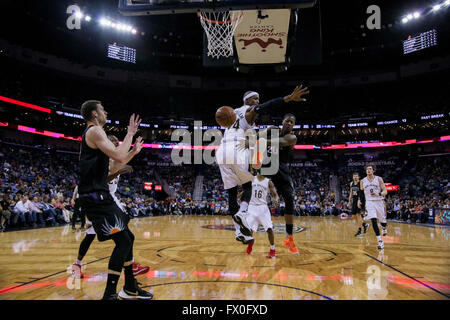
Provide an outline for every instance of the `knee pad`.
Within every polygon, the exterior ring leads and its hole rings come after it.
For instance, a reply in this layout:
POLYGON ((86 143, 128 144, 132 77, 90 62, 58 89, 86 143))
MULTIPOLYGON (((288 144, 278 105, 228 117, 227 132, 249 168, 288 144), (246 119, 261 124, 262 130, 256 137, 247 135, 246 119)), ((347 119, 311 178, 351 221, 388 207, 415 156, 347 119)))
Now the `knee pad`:
POLYGON ((237 201, 237 187, 232 187, 234 188, 227 189, 229 200, 228 199, 229 205, 229 211, 231 215, 235 215, 238 212, 239 208, 237 201))
POLYGON ((378 222, 376 218, 373 218, 371 219, 373 228, 376 235, 377 236, 381 235, 380 234, 379 228, 378 226, 378 222))
POLYGON ((117 272, 121 272, 123 267, 124 262, 126 261, 131 249, 133 243, 127 231, 122 231, 113 235, 112 238, 116 245, 110 258, 108 265, 109 269, 117 272))
POLYGON ((242 185, 243 191, 241 198, 241 202, 245 202, 249 203, 251 199, 252 193, 252 183, 251 181, 242 185))
POLYGON ((285 214, 292 215, 294 214, 294 200, 293 195, 289 192, 287 192, 282 194, 285 204, 285 214))
POLYGON ((83 257, 85 256, 91 244, 95 238, 96 235, 94 234, 86 234, 85 238, 82 241, 79 248, 79 255, 83 257))

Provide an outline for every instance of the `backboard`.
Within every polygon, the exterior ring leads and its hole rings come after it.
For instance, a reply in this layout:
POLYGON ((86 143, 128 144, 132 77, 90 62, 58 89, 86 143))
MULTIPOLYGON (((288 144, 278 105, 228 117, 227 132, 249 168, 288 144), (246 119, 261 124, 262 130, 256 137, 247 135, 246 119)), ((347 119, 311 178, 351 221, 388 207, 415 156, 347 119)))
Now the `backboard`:
POLYGON ((118 8, 120 13, 127 16, 175 14, 184 13, 196 13, 200 11, 216 10, 218 11, 225 10, 229 11, 236 10, 273 9, 281 9, 286 8, 290 9, 301 8, 309 8, 315 6, 316 0, 231 0, 119 0, 119 4, 118 8))

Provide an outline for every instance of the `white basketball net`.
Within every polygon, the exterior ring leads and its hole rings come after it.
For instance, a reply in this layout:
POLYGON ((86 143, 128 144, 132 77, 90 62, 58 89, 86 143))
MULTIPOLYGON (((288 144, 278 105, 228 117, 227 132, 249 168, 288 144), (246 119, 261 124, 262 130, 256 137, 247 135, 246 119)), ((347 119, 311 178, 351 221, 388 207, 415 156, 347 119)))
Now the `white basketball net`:
POLYGON ((243 15, 243 11, 227 11, 209 12, 201 11, 198 15, 207 36, 208 42, 208 56, 216 58, 233 56, 233 36, 236 28, 242 19, 243 15))

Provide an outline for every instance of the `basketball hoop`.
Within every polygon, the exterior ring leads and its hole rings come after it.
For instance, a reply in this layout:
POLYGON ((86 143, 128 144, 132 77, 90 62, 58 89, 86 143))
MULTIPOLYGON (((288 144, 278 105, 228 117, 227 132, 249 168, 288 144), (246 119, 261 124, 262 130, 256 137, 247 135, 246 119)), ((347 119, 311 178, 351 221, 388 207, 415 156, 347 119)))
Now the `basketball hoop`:
POLYGON ((242 19, 243 15, 243 11, 201 11, 197 14, 204 29, 208 40, 208 56, 212 56, 213 58, 228 57, 233 56, 233 36, 236 28, 242 19))

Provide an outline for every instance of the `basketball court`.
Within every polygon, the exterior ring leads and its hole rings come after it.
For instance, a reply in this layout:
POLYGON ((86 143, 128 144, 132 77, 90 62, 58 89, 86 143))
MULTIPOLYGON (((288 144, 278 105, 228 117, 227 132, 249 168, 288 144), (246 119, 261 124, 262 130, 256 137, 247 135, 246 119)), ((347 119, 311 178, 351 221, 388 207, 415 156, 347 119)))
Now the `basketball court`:
MULTIPOLYGON (((269 245, 266 233, 257 232, 252 254, 246 254, 246 246, 236 241, 233 222, 230 216, 182 216, 169 215, 131 219, 129 226, 135 236, 134 259, 142 265, 149 266, 151 271, 137 277, 141 287, 154 295, 153 300, 448 300, 450 296, 450 228, 444 225, 429 225, 388 222, 389 235, 383 238, 385 248, 378 251, 376 239, 371 226, 363 237, 354 237, 358 220, 329 216, 294 217, 294 240, 301 254, 293 255, 282 245, 286 230, 284 217, 273 217, 276 251, 276 259, 267 259, 269 245)), ((151 18, 155 15, 176 17, 190 15, 202 26, 203 34, 191 35, 203 40, 202 64, 207 75, 209 69, 220 75, 220 68, 252 75, 269 71, 274 73, 274 79, 292 66, 316 66, 322 62, 319 5, 317 0, 194 0, 182 1, 120 0, 117 10, 125 17, 151 18)), ((0 300, 98 300, 102 298, 107 276, 108 262, 115 243, 94 241, 83 261, 84 279, 75 279, 70 272, 86 230, 72 230, 70 224, 63 227, 41 228, 0 233, 0 300)), ((118 288, 123 286, 124 278, 122 273, 118 288)), ((215 109, 209 113, 213 119, 215 109)), ((282 84, 291 87, 287 80, 282 84)), ((386 310, 378 310, 381 316, 386 310)))
MULTIPOLYGON (((232 220, 225 216, 166 216, 134 219, 129 224, 136 237, 134 248, 135 260, 144 265, 150 266, 150 272, 136 278, 144 288, 152 292, 156 300, 388 300, 447 300, 450 294, 450 265, 449 227, 433 227, 390 222, 390 235, 384 238, 386 248, 381 252, 376 249, 376 239, 371 229, 363 238, 355 238, 353 234, 356 227, 356 220, 343 220, 338 217, 304 217, 295 219, 295 239, 301 254, 292 256, 281 244, 284 237, 284 218, 273 218, 277 259, 267 259, 268 247, 267 235, 263 232, 258 233, 252 254, 247 256, 245 246, 235 241, 232 220)), ((0 261, 2 268, 0 283, 0 299, 15 300, 97 300, 102 298, 109 255, 113 248, 111 243, 101 243, 95 240, 84 260, 83 271, 87 278, 76 280, 71 277, 71 266, 77 254, 80 241, 84 236, 81 231, 72 231, 69 226, 0 233, 0 261)), ((122 278, 118 286, 123 284, 122 278)))

